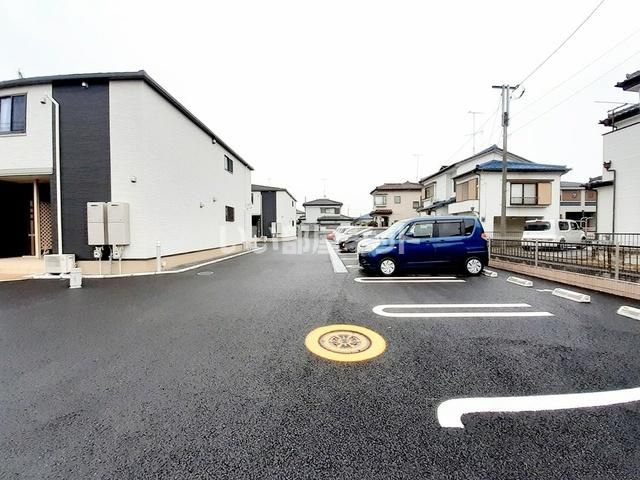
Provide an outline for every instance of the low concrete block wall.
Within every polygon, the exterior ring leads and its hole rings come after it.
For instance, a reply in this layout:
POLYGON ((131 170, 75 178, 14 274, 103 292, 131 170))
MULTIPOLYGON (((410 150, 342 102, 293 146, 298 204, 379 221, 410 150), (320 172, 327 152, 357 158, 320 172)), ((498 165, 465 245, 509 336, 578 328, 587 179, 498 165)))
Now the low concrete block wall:
POLYGON ((593 276, 560 270, 553 269, 506 261, 492 258, 489 263, 493 267, 545 279, 578 287, 630 298, 640 301, 640 284, 593 276))
MULTIPOLYGON (((235 245, 189 253, 160 257, 163 264, 162 270, 164 271, 176 269, 180 267, 192 264, 200 263, 235 254, 252 248, 256 245, 252 243, 248 243, 244 245, 235 245)), ((151 259, 137 260, 124 258, 121 265, 123 274, 128 273, 135 273, 152 272, 156 271, 156 258, 151 259)), ((82 270, 82 274, 99 274, 99 265, 97 261, 79 261, 78 265, 82 270)), ((102 261, 102 274, 107 275, 120 273, 117 259, 112 262, 106 261, 102 261)))

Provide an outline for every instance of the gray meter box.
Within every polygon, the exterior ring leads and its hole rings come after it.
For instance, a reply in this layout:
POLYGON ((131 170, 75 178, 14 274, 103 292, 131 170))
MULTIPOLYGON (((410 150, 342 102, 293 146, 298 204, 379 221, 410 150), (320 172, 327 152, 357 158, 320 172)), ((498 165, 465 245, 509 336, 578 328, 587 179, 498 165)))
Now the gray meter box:
POLYGON ((87 202, 87 217, 88 239, 88 245, 95 246, 99 246, 108 244, 106 218, 106 202, 87 202))
POLYGON ((130 245, 129 203, 117 202, 109 202, 106 207, 107 213, 107 229, 108 245, 130 245))

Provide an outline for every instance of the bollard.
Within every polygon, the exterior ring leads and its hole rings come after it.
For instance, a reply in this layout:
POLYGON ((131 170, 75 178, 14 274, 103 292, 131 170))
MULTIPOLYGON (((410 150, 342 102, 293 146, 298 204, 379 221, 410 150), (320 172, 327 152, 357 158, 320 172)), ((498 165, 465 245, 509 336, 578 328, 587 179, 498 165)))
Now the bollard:
POLYGON ((79 268, 72 268, 70 271, 70 283, 69 288, 72 289, 77 289, 82 287, 82 270, 79 268))

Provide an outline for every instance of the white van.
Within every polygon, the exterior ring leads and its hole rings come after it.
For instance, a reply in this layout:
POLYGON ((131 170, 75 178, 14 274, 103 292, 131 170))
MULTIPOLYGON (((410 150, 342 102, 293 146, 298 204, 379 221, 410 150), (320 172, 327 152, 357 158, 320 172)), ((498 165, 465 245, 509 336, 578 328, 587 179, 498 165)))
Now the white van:
POLYGON ((558 243, 558 247, 562 248, 567 244, 580 244, 581 247, 586 245, 586 234, 575 221, 571 220, 556 219, 552 220, 534 220, 526 221, 522 238, 522 246, 527 247, 535 246, 535 241, 542 242, 551 242, 558 243))

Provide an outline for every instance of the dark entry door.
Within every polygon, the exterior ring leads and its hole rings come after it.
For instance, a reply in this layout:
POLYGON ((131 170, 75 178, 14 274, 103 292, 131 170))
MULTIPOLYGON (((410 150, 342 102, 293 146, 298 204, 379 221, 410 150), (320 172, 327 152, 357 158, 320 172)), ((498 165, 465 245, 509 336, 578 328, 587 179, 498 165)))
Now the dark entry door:
POLYGON ((31 237, 29 236, 31 227, 30 212, 33 193, 33 187, 31 183, 20 183, 4 182, 0 181, 0 219, 2 226, 0 237, 0 257, 16 257, 31 254, 31 237))

